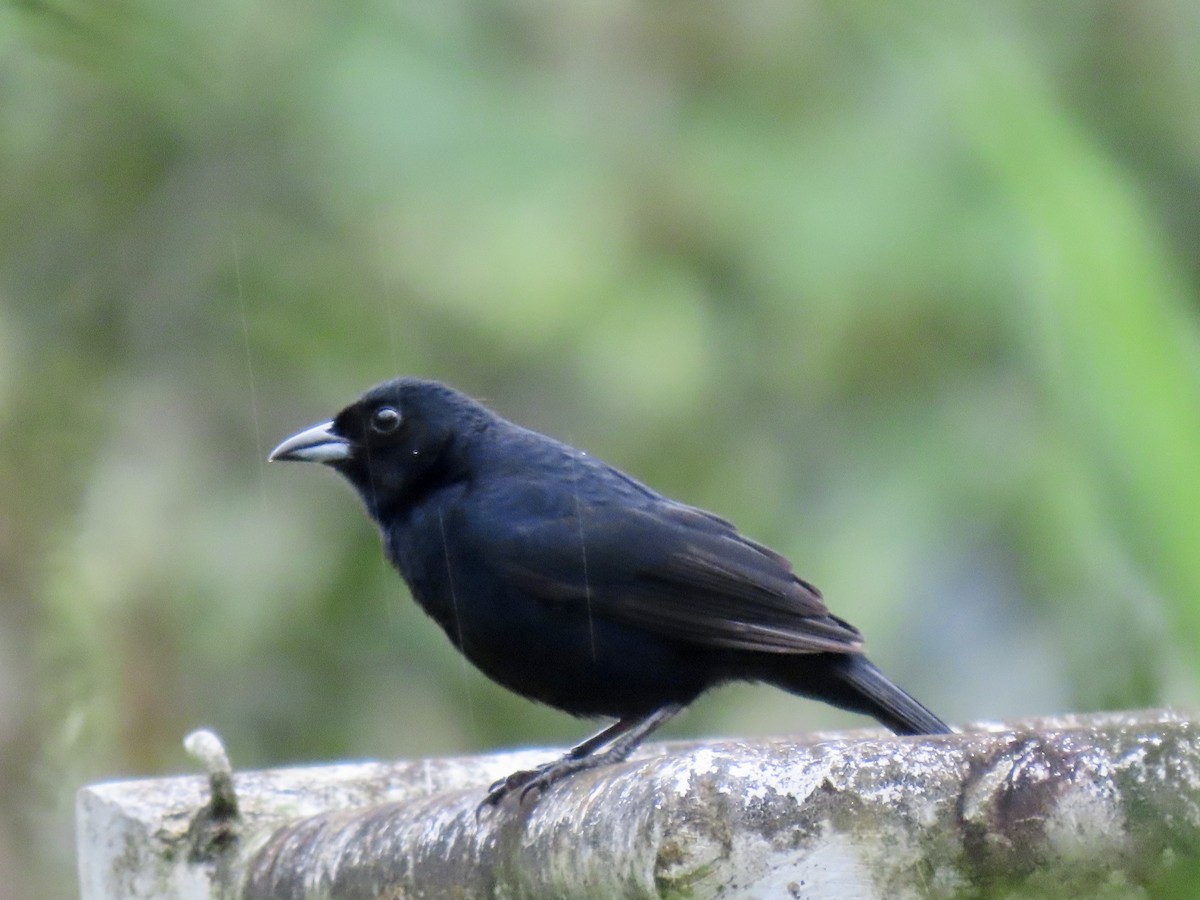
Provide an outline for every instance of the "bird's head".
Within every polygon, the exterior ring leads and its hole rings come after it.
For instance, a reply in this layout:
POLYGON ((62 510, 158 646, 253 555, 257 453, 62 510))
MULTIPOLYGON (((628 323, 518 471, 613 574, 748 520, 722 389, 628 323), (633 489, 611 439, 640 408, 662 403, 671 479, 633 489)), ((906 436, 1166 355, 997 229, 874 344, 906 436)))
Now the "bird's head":
POLYGON ((485 428, 495 417, 478 403, 459 392, 437 382, 402 377, 375 386, 328 421, 299 432, 278 445, 269 456, 270 461, 299 461, 324 463, 344 475, 360 493, 373 517, 378 520, 385 512, 412 501, 429 488, 466 476, 463 448, 473 434, 485 428))

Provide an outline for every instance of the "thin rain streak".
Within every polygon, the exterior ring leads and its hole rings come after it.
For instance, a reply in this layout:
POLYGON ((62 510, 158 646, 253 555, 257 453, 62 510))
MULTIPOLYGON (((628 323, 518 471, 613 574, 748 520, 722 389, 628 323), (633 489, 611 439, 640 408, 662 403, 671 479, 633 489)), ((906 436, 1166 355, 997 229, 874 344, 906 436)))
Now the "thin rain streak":
POLYGON ((586 452, 581 451, 579 456, 575 458, 575 465, 573 469, 574 478, 572 483, 574 494, 576 519, 578 530, 584 583, 591 656, 594 663, 597 658, 597 653, 593 615, 592 600, 592 591, 589 574, 585 531, 583 517, 583 510, 579 490, 580 460, 586 456, 586 452))

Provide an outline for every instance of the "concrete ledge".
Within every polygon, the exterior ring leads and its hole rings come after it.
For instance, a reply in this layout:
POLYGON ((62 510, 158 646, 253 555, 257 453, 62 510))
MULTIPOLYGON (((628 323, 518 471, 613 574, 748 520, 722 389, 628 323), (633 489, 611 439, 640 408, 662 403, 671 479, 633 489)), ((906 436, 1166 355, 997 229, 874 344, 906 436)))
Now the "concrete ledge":
POLYGON ((1167 895, 1200 874, 1200 714, 1148 711, 1034 720, 943 737, 895 739, 873 731, 812 735, 805 738, 653 745, 627 763, 575 776, 521 809, 511 805, 476 816, 483 789, 494 779, 553 757, 553 751, 389 764, 342 765, 234 775, 239 817, 215 829, 204 825, 211 798, 205 776, 100 785, 81 790, 77 803, 83 900, 116 897, 374 898, 383 897, 693 897, 916 898, 974 896, 1114 897, 1167 895))

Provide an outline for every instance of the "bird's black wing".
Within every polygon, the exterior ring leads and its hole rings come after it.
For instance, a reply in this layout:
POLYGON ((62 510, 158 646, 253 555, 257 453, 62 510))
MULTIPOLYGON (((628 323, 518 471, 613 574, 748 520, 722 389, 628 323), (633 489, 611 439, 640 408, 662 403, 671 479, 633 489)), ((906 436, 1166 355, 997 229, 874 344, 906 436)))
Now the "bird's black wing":
POLYGON ((797 577, 784 557, 741 535, 730 523, 703 511, 664 499, 632 505, 578 501, 570 513, 528 521, 509 522, 503 537, 492 544, 491 561, 511 585, 546 603, 590 604, 591 615, 633 625, 674 638, 712 646, 777 653, 856 652, 863 647, 859 631, 829 613, 817 589, 797 577))

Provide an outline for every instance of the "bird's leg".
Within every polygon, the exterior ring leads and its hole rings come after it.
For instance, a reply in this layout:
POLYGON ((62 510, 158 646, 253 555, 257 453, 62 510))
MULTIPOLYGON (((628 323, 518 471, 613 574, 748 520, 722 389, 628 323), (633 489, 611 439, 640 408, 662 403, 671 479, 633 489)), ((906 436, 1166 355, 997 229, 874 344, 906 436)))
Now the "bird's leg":
POLYGON ((519 789, 521 801, 532 791, 543 789, 573 773, 623 760, 651 733, 681 710, 680 704, 668 704, 642 716, 623 718, 572 748, 563 757, 532 770, 519 771, 492 784, 480 808, 497 805, 507 796, 519 789))
POLYGON ((599 748, 625 734, 643 720, 640 718, 623 718, 586 739, 570 749, 564 757, 570 759, 579 759, 590 755, 599 748))

